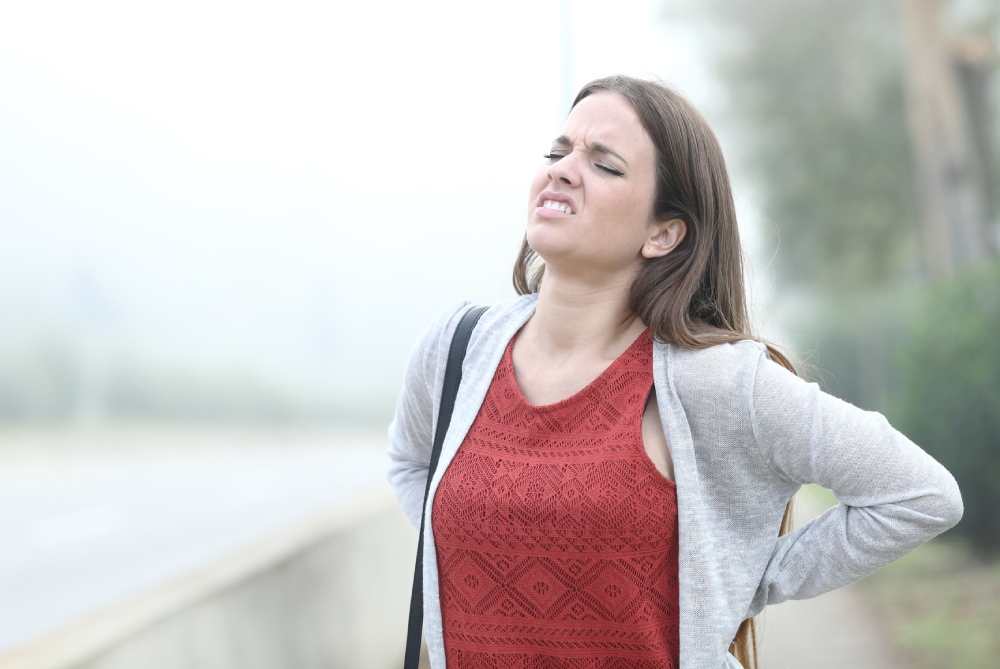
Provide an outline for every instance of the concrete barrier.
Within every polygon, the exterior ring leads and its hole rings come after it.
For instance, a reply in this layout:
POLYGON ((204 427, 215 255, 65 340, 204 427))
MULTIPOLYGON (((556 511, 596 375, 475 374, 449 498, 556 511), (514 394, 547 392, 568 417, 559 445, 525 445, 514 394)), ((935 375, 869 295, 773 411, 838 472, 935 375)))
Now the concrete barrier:
POLYGON ((416 535, 386 486, 310 519, 223 562, 165 584, 157 589, 94 615, 0 658, 0 669, 388 669, 401 667, 416 535))

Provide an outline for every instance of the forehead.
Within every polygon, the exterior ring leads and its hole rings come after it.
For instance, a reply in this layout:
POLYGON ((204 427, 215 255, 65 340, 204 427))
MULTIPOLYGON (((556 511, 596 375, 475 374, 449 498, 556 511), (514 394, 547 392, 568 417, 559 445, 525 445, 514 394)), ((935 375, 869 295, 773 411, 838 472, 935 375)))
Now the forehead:
POLYGON ((563 134, 575 143, 601 142, 618 152, 626 151, 637 157, 647 154, 652 156, 654 152, 653 144, 632 104, 624 97, 616 93, 603 91, 590 95, 582 100, 574 107, 566 121, 563 134))

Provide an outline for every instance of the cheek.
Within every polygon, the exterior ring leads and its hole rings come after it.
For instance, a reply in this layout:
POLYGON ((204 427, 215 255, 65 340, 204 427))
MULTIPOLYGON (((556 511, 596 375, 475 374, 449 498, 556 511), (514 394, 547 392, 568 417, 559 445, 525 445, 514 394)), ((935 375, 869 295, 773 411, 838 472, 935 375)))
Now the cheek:
POLYGON ((644 218, 643 214, 649 209, 640 194, 631 189, 620 189, 616 188, 605 190, 596 197, 588 198, 588 202, 593 204, 593 208, 600 211, 599 217, 603 220, 617 222, 616 228, 629 227, 639 218, 644 218))
POLYGON ((547 170, 542 169, 538 171, 532 179, 530 184, 529 195, 529 208, 534 208, 538 196, 545 187, 547 183, 547 170))
POLYGON ((599 215, 600 219, 615 223, 602 226, 604 242, 630 248, 641 246, 648 232, 651 209, 651 203, 647 202, 643 193, 630 190, 625 192, 618 192, 604 199, 602 210, 599 215))

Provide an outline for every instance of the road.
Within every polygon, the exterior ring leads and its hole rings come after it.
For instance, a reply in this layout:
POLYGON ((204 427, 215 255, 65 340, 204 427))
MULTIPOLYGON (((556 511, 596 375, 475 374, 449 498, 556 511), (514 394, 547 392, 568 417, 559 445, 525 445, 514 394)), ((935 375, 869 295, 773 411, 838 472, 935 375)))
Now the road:
POLYGON ((176 446, 161 437, 154 447, 74 448, 63 445, 56 451, 20 449, 16 457, 0 451, 0 654, 98 609, 225 556, 301 518, 384 482, 388 461, 378 435, 331 437, 255 439, 243 446, 211 437, 179 437, 176 446))

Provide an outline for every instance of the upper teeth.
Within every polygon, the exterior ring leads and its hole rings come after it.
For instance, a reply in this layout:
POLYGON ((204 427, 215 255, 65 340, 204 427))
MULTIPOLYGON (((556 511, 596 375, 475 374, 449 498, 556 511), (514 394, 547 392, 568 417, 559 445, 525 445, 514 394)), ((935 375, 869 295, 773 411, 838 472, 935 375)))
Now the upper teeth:
POLYGON ((567 214, 573 214, 571 207, 567 204, 555 201, 548 200, 543 203, 543 208, 554 210, 561 211, 567 214))

